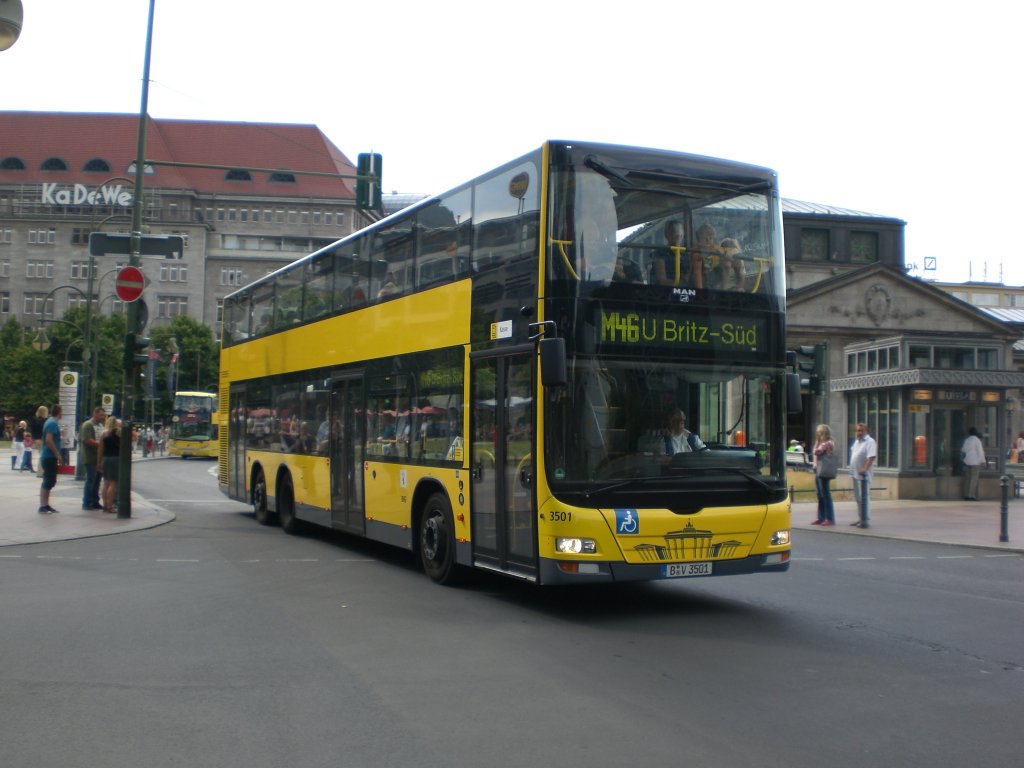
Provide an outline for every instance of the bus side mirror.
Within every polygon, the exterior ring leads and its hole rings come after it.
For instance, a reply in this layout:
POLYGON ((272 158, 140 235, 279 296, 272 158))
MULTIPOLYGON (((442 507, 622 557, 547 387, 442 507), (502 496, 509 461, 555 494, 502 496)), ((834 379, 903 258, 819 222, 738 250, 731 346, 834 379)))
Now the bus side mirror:
POLYGON ((541 381, 543 386, 550 387, 559 387, 567 385, 567 371, 565 339, 561 337, 552 337, 539 339, 541 381))
POLYGON ((795 414, 802 413, 801 379, 799 373, 786 372, 786 379, 787 412, 791 414, 795 414))

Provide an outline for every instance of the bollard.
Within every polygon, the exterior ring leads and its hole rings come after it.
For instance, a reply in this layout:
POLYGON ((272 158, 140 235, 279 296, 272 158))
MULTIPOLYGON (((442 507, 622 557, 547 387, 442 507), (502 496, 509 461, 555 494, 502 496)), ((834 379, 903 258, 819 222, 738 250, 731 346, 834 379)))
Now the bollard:
POLYGON ((1004 474, 1000 479, 1001 493, 1000 526, 1000 533, 999 542, 1008 542, 1008 497, 1010 477, 1004 474))

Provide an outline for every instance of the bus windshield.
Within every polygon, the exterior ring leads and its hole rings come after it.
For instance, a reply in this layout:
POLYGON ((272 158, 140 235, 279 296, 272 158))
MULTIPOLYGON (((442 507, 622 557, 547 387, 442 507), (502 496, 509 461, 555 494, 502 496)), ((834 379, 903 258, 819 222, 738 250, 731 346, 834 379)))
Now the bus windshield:
POLYGON ((566 337, 570 378, 568 387, 548 390, 545 417, 547 480, 560 498, 604 506, 662 503, 670 507, 774 502, 784 497, 782 402, 773 401, 783 389, 784 287, 780 215, 772 172, 695 158, 590 145, 581 149, 565 146, 552 158, 545 316, 566 337), (682 443, 671 423, 676 412, 699 440, 682 443))
POLYGON ((781 442, 771 399, 780 389, 780 374, 769 370, 731 365, 694 366, 683 362, 647 361, 597 357, 576 358, 570 369, 570 386, 549 390, 546 415, 549 480, 553 490, 614 498, 619 491, 624 498, 645 494, 677 494, 691 490, 709 504, 721 488, 737 492, 720 497, 734 500, 737 494, 751 501, 777 490, 781 482, 781 457, 768 448, 781 442))
POLYGON ((549 277, 554 284, 565 279, 575 284, 572 293, 586 295, 614 284, 655 287, 648 297, 687 302, 699 291, 744 293, 783 299, 780 215, 771 172, 756 175, 747 165, 725 174, 720 162, 703 172, 699 159, 674 155, 616 152, 616 148, 589 148, 586 152, 565 148, 561 160, 554 160, 551 178, 551 251, 548 258, 549 277))

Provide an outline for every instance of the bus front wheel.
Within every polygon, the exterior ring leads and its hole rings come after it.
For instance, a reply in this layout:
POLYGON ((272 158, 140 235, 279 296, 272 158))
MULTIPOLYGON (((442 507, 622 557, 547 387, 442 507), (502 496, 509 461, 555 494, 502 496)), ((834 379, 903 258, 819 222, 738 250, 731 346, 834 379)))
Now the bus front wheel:
POLYGON ((424 570, 430 579, 439 584, 452 584, 456 579, 455 544, 451 507, 446 495, 442 493, 434 493, 429 498, 420 521, 419 540, 420 557, 424 570))

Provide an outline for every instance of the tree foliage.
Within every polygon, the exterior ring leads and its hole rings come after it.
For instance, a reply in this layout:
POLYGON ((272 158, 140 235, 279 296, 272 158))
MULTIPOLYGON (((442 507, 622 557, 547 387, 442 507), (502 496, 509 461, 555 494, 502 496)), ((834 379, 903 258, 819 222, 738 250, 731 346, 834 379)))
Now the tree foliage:
MULTIPOLYGON (((73 308, 60 319, 45 323, 44 331, 50 345, 44 350, 35 348, 32 342, 38 339, 38 331, 11 318, 0 329, 0 414, 26 420, 40 404, 51 405, 57 401, 59 372, 66 367, 87 374, 80 395, 80 410, 83 414, 100 402, 103 393, 115 394, 116 409, 119 413, 123 384, 123 352, 126 329, 124 315, 94 315, 92 334, 95 348, 88 357, 82 354, 87 317, 84 308, 73 308), (85 403, 88 380, 94 369, 95 381, 91 388, 95 403, 85 403)), ((219 351, 211 328, 185 316, 178 316, 168 325, 154 328, 150 334, 152 346, 161 355, 156 365, 156 397, 152 410, 148 406, 145 413, 153 413, 159 422, 170 418, 173 391, 168 391, 168 368, 171 363, 170 338, 174 337, 179 351, 176 366, 177 388, 215 391, 219 368, 219 351)), ((137 407, 137 416, 142 416, 141 407, 137 407)))

